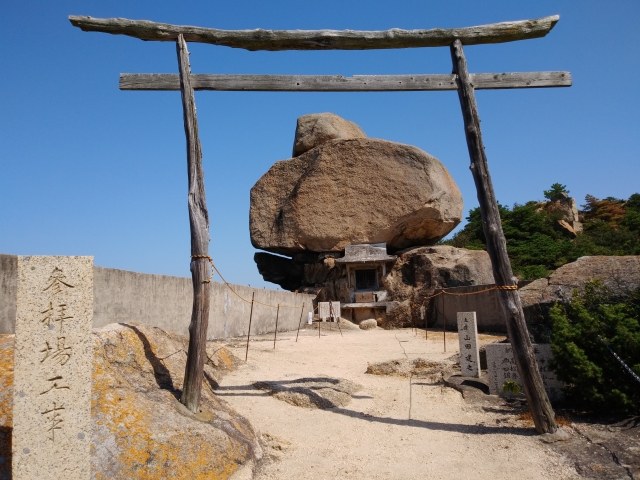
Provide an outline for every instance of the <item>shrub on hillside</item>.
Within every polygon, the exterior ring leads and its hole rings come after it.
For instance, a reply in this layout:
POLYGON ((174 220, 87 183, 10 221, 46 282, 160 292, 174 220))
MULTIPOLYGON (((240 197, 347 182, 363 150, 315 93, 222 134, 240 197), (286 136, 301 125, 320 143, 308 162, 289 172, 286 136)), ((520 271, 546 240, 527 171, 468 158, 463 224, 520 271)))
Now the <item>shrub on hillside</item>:
POLYGON ((550 311, 553 327, 551 341, 554 358, 552 366, 558 377, 566 383, 565 395, 568 402, 574 407, 601 413, 636 413, 640 408, 640 384, 630 375, 607 349, 605 343, 638 375, 640 375, 640 289, 624 299, 614 299, 608 290, 596 281, 587 285, 583 294, 575 294, 569 304, 556 304, 550 311))
MULTIPOLYGON (((587 194, 582 213, 584 218, 584 231, 574 239, 568 238, 566 234, 558 225, 558 220, 562 219, 562 213, 545 207, 545 202, 530 201, 523 205, 516 204, 511 208, 498 205, 508 252, 514 273, 522 280, 532 280, 547 276, 554 270, 565 264, 587 255, 640 255, 640 194, 633 194, 627 201, 611 197, 601 200, 587 194)), ((470 211, 465 227, 454 235, 452 239, 441 242, 458 248, 487 249, 479 207, 470 211)), ((557 193, 568 193, 565 185, 553 184, 550 190, 545 190, 544 194, 548 199, 557 193)))

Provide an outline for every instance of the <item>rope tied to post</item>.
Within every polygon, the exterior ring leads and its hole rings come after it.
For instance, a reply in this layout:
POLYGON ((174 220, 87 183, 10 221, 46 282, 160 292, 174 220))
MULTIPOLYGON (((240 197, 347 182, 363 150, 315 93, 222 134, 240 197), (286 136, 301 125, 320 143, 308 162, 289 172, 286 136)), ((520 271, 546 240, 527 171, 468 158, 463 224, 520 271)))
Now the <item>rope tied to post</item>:
POLYGON ((242 301, 249 304, 258 304, 267 307, 274 308, 300 308, 300 305, 285 305, 281 304, 279 306, 265 303, 255 300, 249 300, 243 297, 237 292, 232 287, 225 279, 217 268, 213 262, 211 257, 207 255, 192 255, 191 258, 202 258, 207 259, 210 263, 212 268, 211 271, 211 276, 206 280, 202 283, 209 283, 213 277, 215 271, 219 275, 222 281, 228 289, 242 301))
POLYGON ((214 275, 214 272, 215 268, 211 257, 207 255, 191 255, 191 259, 198 258, 203 258, 208 260, 211 265, 211 273, 210 277, 202 282, 203 283, 210 283, 214 275))
POLYGON ((459 293, 453 292, 448 292, 443 289, 439 292, 424 298, 420 305, 424 306, 427 300, 429 300, 440 295, 463 296, 479 294, 497 290, 512 291, 518 290, 518 284, 514 285, 505 285, 501 286, 499 285, 495 285, 492 287, 474 292, 463 292, 459 293))

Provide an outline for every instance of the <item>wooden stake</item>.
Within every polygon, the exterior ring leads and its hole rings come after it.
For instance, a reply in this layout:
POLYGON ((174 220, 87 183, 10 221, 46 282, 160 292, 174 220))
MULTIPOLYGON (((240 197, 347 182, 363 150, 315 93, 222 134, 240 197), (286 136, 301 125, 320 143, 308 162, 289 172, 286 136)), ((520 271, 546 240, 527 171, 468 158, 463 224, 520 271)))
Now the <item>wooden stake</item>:
POLYGON ((276 323, 275 322, 274 340, 274 347, 273 347, 275 350, 276 346, 277 332, 279 313, 279 303, 277 306, 276 323))
POLYGON ((246 362, 248 358, 248 354, 250 338, 250 331, 252 319, 252 315, 254 303, 255 290, 252 294, 251 308, 250 313, 250 317, 248 329, 247 340, 246 351, 245 358, 245 362, 246 362))
MULTIPOLYGON (((518 281, 514 278, 507 251, 506 244, 488 166, 481 134, 480 123, 473 85, 471 84, 461 41, 456 39, 451 46, 453 71, 458 77, 458 93, 463 115, 467 143, 471 161, 470 167, 476 187, 483 223, 483 229, 487 242, 487 250, 491 260, 495 283, 499 286, 516 286, 518 281)), ((534 354, 526 325, 519 293, 515 290, 499 290, 499 297, 505 316, 508 335, 512 346, 518 372, 523 383, 524 390, 536 429, 540 433, 553 433, 558 429, 554 419, 555 415, 546 393, 534 354)))
MULTIPOLYGON (((332 302, 329 302, 330 311, 330 315, 332 319, 335 319, 335 313, 333 309, 332 302)), ((343 337, 340 324, 340 318, 338 318, 337 321, 339 330, 342 337, 343 337)))
POLYGON ((425 305, 424 307, 424 311, 425 329, 425 340, 428 340, 428 317, 427 312, 428 314, 428 309, 425 305))
POLYGON ((444 352, 446 352, 446 316, 444 310, 444 308, 443 295, 440 295, 441 299, 440 304, 441 302, 441 309, 443 317, 443 336, 444 352))
POLYGON ((189 58, 186 43, 182 35, 178 35, 176 46, 180 76, 180 82, 187 150, 188 182, 188 204, 191 238, 191 268, 193 287, 193 304, 191 320, 189 328, 189 340, 183 390, 180 401, 192 412, 198 412, 203 376, 203 369, 206 356, 206 341, 208 325, 210 299, 208 278, 209 268, 208 262, 209 222, 206 202, 202 163, 202 154, 198 131, 194 94, 191 84, 189 58))
POLYGON ((412 313, 411 317, 412 319, 412 333, 414 333, 414 335, 417 335, 417 329, 415 321, 415 317, 412 313))
POLYGON ((298 328, 296 338, 296 342, 297 344, 300 329, 302 318, 303 317, 305 304, 303 303, 301 311, 301 313, 298 328))

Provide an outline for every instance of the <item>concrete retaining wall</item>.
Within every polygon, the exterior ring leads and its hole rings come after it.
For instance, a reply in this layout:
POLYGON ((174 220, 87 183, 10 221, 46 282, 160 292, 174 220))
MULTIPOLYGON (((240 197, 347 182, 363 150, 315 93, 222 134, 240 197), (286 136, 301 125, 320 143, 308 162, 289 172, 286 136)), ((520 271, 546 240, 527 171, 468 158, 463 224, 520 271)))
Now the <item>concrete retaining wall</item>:
MULTIPOLYGON (((478 332, 506 332, 506 325, 502 308, 499 302, 497 290, 477 294, 458 296, 444 294, 434 298, 431 302, 428 319, 429 327, 442 328, 444 322, 448 330, 457 330, 457 312, 476 312, 478 332)), ((485 290, 495 285, 475 285, 462 287, 448 288, 446 290, 453 293, 467 293, 485 290)))
MULTIPOLYGON (((192 308, 192 283, 190 278, 154 275, 94 266, 94 306, 93 327, 101 327, 111 323, 133 322, 144 323, 187 336, 192 308)), ((246 336, 251 305, 241 300, 225 284, 212 281, 208 338, 213 339, 246 336)), ((293 308, 281 307, 278 323, 278 331, 289 331, 297 329, 303 302, 305 306, 303 317, 305 322, 309 311, 313 311, 313 295, 254 288, 246 286, 232 285, 233 290, 249 301, 254 293, 256 302, 273 305, 297 306, 293 308)), ((17 284, 17 256, 0 255, 0 333, 14 333, 17 284)), ((251 329, 252 335, 274 332, 276 309, 255 303, 251 329)))

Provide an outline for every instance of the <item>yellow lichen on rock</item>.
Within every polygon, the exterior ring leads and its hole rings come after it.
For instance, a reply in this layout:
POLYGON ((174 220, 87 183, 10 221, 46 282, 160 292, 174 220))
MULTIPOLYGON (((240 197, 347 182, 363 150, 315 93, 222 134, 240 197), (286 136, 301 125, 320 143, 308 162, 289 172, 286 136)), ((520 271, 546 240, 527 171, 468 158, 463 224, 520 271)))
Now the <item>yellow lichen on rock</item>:
MULTIPOLYGON (((252 465, 262 457, 261 447, 250 424, 214 394, 212 388, 226 371, 231 370, 238 361, 225 347, 211 343, 207 346, 208 360, 206 365, 200 412, 194 415, 179 403, 186 359, 187 338, 151 327, 134 324, 114 324, 94 331, 94 362, 93 367, 91 455, 93 479, 106 479, 223 479, 230 478, 241 466, 252 465)), ((0 456, 8 448, 4 464, 0 464, 0 471, 10 460, 11 397, 12 393, 13 349, 12 335, 10 340, 0 337, 0 403, 1 435, 8 429, 8 446, 0 441, 0 456)))
POLYGON ((5 478, 11 478, 11 442, 13 422, 12 420, 13 408, 13 376, 14 364, 13 359, 14 339, 14 335, 0 335, 0 479, 5 478))

